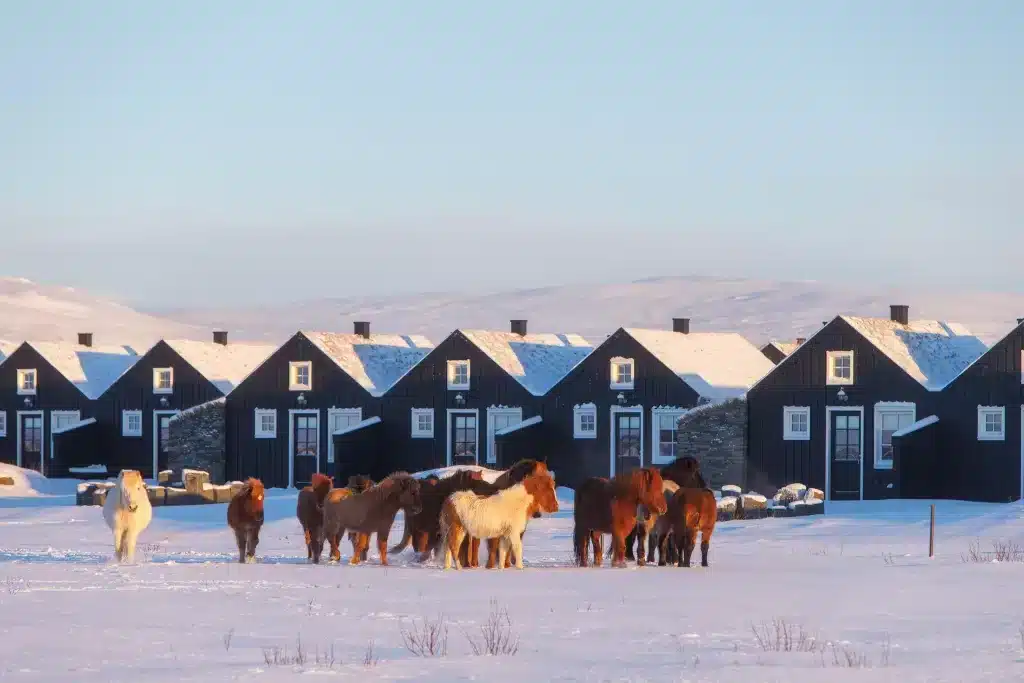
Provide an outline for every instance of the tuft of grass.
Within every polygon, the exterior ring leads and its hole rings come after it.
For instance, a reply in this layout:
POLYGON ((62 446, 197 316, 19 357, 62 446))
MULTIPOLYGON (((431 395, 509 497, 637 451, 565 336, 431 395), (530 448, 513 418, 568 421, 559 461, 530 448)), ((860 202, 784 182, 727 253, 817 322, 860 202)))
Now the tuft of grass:
POLYGON ((305 669, 312 663, 313 668, 329 670, 334 668, 338 663, 334 644, 322 651, 317 646, 311 663, 309 654, 302 642, 301 636, 297 636, 294 650, 289 650, 287 646, 266 647, 262 649, 264 664, 269 667, 292 667, 300 669, 305 669))
POLYGON ((812 636, 799 624, 792 624, 781 618, 773 618, 771 623, 751 624, 751 629, 758 647, 764 652, 814 652, 819 649, 820 643, 818 639, 812 636))
POLYGON ((491 610, 486 624, 480 626, 480 639, 478 640, 466 633, 466 637, 475 655, 504 656, 512 656, 518 653, 519 645, 519 637, 514 633, 511 621, 506 608, 498 606, 497 602, 491 599, 491 610))
POLYGON ((992 542, 992 551, 982 551, 980 540, 973 541, 969 546, 967 552, 960 555, 963 563, 1009 562, 1016 563, 1024 563, 1024 547, 1014 541, 997 539, 992 542))
POLYGON ((379 659, 375 653, 375 641, 370 640, 364 653, 363 666, 366 668, 370 668, 374 667, 379 663, 379 659))
POLYGON ((222 641, 225 649, 225 651, 230 651, 231 646, 234 633, 234 629, 232 628, 227 631, 222 637, 222 641))
POLYGON ((409 627, 402 625, 400 631, 403 644, 409 652, 420 657, 443 657, 447 655, 448 632, 448 625, 445 617, 442 613, 434 620, 423 619, 418 625, 414 618, 409 627))

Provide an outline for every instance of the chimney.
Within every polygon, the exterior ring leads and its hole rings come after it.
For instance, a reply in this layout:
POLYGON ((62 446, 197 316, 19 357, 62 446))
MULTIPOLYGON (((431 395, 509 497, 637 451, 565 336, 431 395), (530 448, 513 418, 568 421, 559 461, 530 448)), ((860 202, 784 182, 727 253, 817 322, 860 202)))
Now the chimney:
POLYGON ((527 336, 527 320, 523 319, 518 320, 514 319, 510 321, 511 325, 510 328, 512 333, 521 336, 527 336))
POLYGON ((353 325, 354 329, 354 333, 358 336, 368 339, 370 338, 370 323, 365 321, 356 321, 353 325))
POLYGON ((682 334, 690 334, 690 318, 673 318, 673 331, 682 334))
POLYGON ((220 345, 225 346, 228 344, 228 331, 213 331, 213 342, 220 345))
POLYGON ((1023 323, 1024 323, 1024 318, 1017 318, 1017 324, 1019 325, 1023 323))
POLYGON ((909 325, 909 306, 905 305, 890 305, 890 318, 892 322, 894 322, 905 325, 909 325))
POLYGON ((798 345, 802 345, 806 340, 806 338, 802 337, 797 337, 796 340, 796 344, 798 345))
POLYGON ((92 347, 93 343, 93 333, 78 333, 78 345, 86 347, 92 347))

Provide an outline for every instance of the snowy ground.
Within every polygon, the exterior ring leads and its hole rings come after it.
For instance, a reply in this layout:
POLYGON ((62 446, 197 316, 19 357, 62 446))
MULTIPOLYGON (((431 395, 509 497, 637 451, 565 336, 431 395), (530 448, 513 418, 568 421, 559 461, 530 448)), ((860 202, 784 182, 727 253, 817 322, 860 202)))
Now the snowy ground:
MULTIPOLYGON (((393 558, 394 566, 307 566, 292 494, 272 492, 256 565, 237 565, 223 505, 155 509, 155 521, 143 537, 138 566, 112 566, 112 545, 98 507, 74 507, 73 485, 52 481, 42 495, 0 496, 0 679, 80 683, 118 681, 282 681, 312 675, 314 680, 529 681, 878 681, 998 681, 1024 678, 1024 562, 966 563, 960 558, 977 538, 986 551, 995 539, 1024 542, 1024 507, 938 502, 937 558, 927 559, 927 502, 831 504, 825 517, 721 523, 712 547, 711 568, 572 569, 570 565, 571 499, 555 517, 532 521, 526 537, 527 570, 443 572, 432 566, 409 566, 407 553, 393 558), (465 634, 477 635, 493 601, 506 608, 521 645, 514 656, 475 657, 465 634), (443 614, 449 626, 447 656, 423 659, 403 647, 401 630, 443 614), (759 645, 752 629, 780 618, 819 641, 797 643, 815 652, 770 652, 759 645), (301 641, 305 664, 266 661, 294 659, 301 641)), ((401 535, 400 521, 392 533, 392 543, 401 535)))

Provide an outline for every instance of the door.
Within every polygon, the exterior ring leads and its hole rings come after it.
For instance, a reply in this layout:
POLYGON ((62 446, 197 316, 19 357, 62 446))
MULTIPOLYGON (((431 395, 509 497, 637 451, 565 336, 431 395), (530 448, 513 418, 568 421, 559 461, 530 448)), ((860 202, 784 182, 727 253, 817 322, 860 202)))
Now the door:
POLYGON ((20 435, 21 441, 20 445, 21 453, 21 467, 41 472, 42 464, 43 417, 39 415, 20 415, 21 423, 20 435))
POLYGON ((831 451, 830 474, 831 500, 861 500, 862 439, 863 421, 860 412, 835 411, 830 413, 830 437, 831 451))
POLYGON ((156 413, 155 416, 156 427, 154 436, 155 438, 155 471, 153 475, 154 480, 158 477, 158 473, 168 468, 169 459, 167 445, 168 447, 170 423, 176 413, 156 413))
POLYGON ((318 414, 294 414, 292 442, 293 446, 293 482, 295 486, 301 488, 311 483, 312 476, 318 469, 318 414))
POLYGON ((488 448, 486 456, 486 461, 489 465, 497 463, 497 454, 495 433, 508 427, 518 424, 522 421, 522 410, 518 408, 514 409, 504 409, 488 410, 488 448))
POLYGON ((623 473, 642 467, 642 414, 637 412, 621 412, 614 415, 613 446, 615 450, 615 470, 613 474, 623 473))
POLYGON ((476 413, 451 413, 449 443, 452 465, 478 465, 478 440, 477 417, 476 413))

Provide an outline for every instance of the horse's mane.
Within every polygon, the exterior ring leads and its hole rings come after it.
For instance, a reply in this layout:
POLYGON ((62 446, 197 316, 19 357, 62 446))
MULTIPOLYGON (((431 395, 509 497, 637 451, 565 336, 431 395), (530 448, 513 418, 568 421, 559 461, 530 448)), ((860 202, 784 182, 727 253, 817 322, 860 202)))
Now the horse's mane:
POLYGON ((382 503, 390 497, 396 489, 396 484, 407 481, 419 482, 412 475, 404 471, 398 471, 389 475, 360 495, 372 497, 375 502, 382 503))
POLYGON ((319 500, 322 500, 332 488, 333 484, 332 478, 327 475, 320 473, 313 473, 311 480, 310 489, 314 492, 319 500))
POLYGON ((639 495, 643 487, 640 480, 645 473, 643 469, 635 469, 630 471, 616 474, 609 482, 609 488, 614 499, 627 499, 631 497, 639 495))

